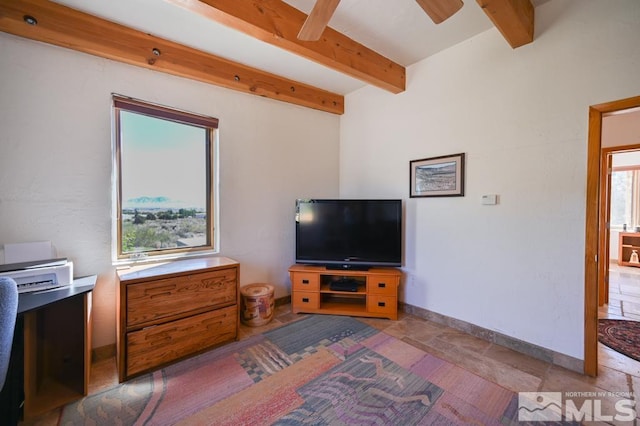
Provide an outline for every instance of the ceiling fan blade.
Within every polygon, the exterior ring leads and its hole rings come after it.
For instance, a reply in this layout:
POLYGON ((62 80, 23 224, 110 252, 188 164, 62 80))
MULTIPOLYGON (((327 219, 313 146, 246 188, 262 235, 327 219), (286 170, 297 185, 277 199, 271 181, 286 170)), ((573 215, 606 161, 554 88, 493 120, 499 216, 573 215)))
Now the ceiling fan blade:
POLYGON ((439 24, 447 19, 457 12, 463 5, 463 0, 416 0, 416 1, 432 20, 435 24, 439 24))
POLYGON ((298 40, 311 41, 315 41, 319 39, 327 25, 339 3, 341 0, 317 0, 311 12, 302 27, 298 35, 298 40))

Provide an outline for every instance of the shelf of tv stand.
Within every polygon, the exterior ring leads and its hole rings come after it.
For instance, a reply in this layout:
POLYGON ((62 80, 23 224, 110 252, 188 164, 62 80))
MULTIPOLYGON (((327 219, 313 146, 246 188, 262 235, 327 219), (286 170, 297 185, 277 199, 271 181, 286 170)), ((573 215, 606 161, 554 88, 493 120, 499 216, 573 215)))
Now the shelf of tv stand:
POLYGON ((339 294, 347 296, 350 295, 366 295, 366 284, 362 284, 358 285, 357 291, 348 291, 332 290, 330 287, 330 282, 325 283, 321 283, 320 290, 320 294, 339 294))
POLYGON ((320 313, 338 315, 367 316, 367 310, 366 299, 361 298, 361 300, 352 300, 355 298, 331 298, 329 301, 321 302, 322 312, 315 312, 320 313))
POLYGON ((399 269, 391 268, 372 268, 366 271, 342 270, 329 270, 322 266, 294 265, 289 268, 292 285, 292 313, 311 313, 360 316, 367 317, 397 319, 398 290, 402 273, 399 269), (356 291, 340 291, 331 289, 331 283, 343 279, 352 279, 358 283, 356 291))
POLYGON ((620 232, 619 237, 618 264, 622 266, 627 266, 640 267, 640 263, 633 263, 629 261, 631 255, 634 250, 640 255, 640 233, 634 232, 620 232))

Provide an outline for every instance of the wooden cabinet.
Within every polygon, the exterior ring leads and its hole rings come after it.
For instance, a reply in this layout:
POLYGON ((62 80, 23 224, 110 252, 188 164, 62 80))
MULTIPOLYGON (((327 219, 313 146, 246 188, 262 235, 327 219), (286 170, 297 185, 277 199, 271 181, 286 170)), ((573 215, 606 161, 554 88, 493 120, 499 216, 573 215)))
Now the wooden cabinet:
POLYGON ((117 355, 119 378, 122 382, 140 374, 151 371, 173 362, 202 352, 215 346, 237 339, 239 326, 239 263, 227 258, 215 257, 211 258, 185 260, 156 265, 149 265, 118 271, 119 293, 117 308, 117 355))
POLYGON ((630 262, 631 257, 634 250, 640 257, 640 233, 626 232, 620 232, 619 237, 618 264, 622 266, 631 266, 640 267, 640 263, 636 262, 634 263, 630 262))
POLYGON ((19 294, 17 315, 11 351, 11 357, 4 386, 0 386, 0 424, 19 424, 21 419, 27 424, 31 424, 33 419, 45 413, 81 398, 87 395, 91 363, 92 293, 96 283, 97 275, 74 279, 71 285, 49 290, 19 294))
POLYGON ((397 320, 398 292, 401 276, 401 270, 390 268, 373 268, 367 271, 328 270, 324 267, 301 265, 293 265, 289 270, 292 286, 292 312, 297 313, 323 313, 328 314, 386 318, 397 320), (354 287, 354 291, 339 291, 331 288, 333 282, 350 280, 354 287))
POLYGON ((91 328, 92 290, 97 278, 93 276, 85 279, 78 279, 68 288, 51 291, 53 297, 54 293, 71 295, 24 314, 24 394, 25 392, 23 419, 28 420, 53 408, 58 407, 87 395, 91 361, 90 351, 91 345, 91 328), (82 284, 86 284, 83 291, 82 284))

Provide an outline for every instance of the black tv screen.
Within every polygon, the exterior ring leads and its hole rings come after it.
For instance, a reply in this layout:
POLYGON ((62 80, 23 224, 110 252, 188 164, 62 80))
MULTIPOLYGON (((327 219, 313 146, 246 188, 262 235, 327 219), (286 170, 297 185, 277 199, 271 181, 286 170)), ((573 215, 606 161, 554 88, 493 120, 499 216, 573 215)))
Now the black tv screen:
POLYGON ((322 265, 335 269, 366 269, 372 266, 384 266, 399 267, 402 262, 402 200, 308 199, 298 199, 296 203, 296 263, 322 265))

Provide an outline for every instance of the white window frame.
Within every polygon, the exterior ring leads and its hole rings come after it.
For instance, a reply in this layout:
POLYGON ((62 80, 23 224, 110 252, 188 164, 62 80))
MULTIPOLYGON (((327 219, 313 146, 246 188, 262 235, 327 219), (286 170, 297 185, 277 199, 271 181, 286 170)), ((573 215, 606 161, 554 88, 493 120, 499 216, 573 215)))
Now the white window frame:
MULTIPOLYGON (((631 183, 631 210, 630 214, 631 218, 631 223, 627 223, 627 230, 633 230, 635 227, 640 226, 640 165, 635 166, 620 166, 612 168, 612 172, 632 172, 631 183)), ((611 224, 616 227, 622 229, 623 224, 611 224)))

